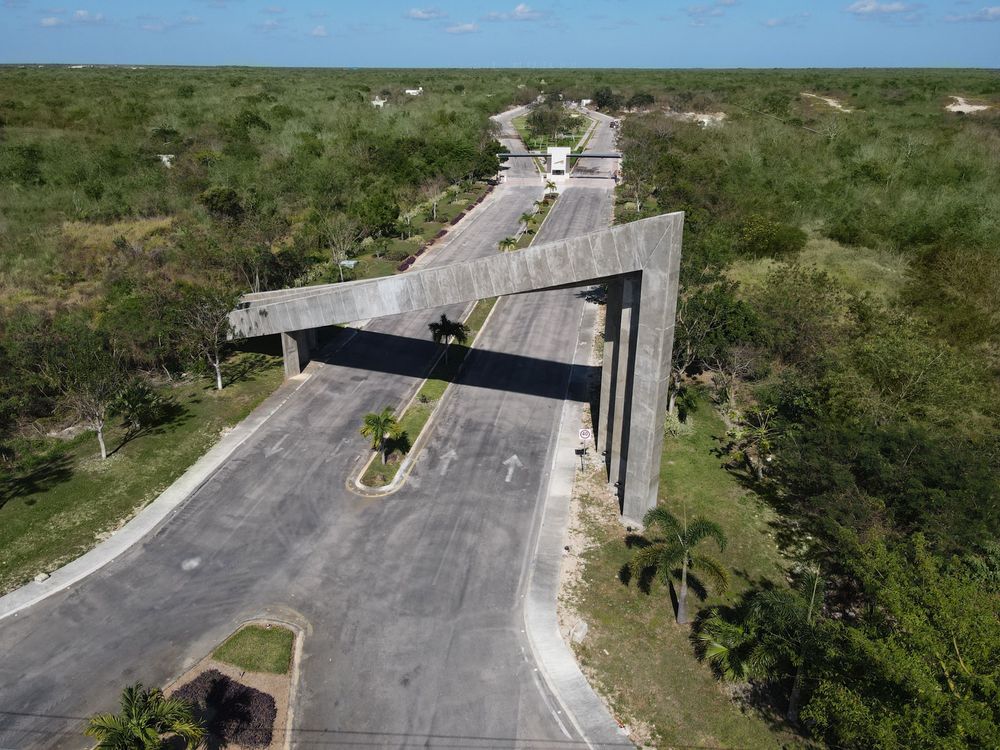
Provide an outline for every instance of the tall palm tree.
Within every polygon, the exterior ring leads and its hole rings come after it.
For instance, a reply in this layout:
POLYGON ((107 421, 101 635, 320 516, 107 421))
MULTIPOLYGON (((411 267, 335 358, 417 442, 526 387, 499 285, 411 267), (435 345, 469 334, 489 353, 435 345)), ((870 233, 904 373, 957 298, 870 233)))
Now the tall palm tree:
POLYGON ((722 552, 726 547, 726 538, 720 526, 701 517, 695 518, 688 524, 686 517, 681 522, 660 505, 645 514, 644 523, 647 528, 662 531, 662 536, 651 540, 647 545, 638 549, 631 560, 630 568, 634 576, 638 576, 647 570, 656 571, 664 584, 668 583, 673 570, 679 565, 681 570, 677 610, 677 623, 686 625, 689 621, 687 610, 688 578, 688 569, 696 569, 711 580, 717 592, 722 593, 728 588, 729 573, 718 559, 709 555, 696 553, 695 549, 700 542, 709 538, 713 539, 722 552))
POLYGON ((528 231, 530 223, 534 216, 534 213, 530 212, 525 212, 518 218, 523 227, 523 232, 521 233, 526 233, 528 231))
POLYGON ((383 466, 387 461, 389 440, 399 434, 399 423, 391 407, 386 406, 381 412, 371 412, 364 416, 360 433, 372 441, 372 449, 381 452, 383 466))
POLYGON ((187 748, 198 747, 206 731, 201 722, 195 718, 190 704, 185 701, 165 697, 160 689, 154 688, 147 689, 138 683, 124 689, 120 698, 121 711, 117 714, 106 713, 93 716, 89 722, 84 734, 97 740, 99 750, 158 750, 166 746, 163 735, 173 735, 182 739, 187 748))
POLYGON ((552 180, 546 180, 545 187, 546 195, 557 192, 557 184, 552 180))
POLYGON ((517 245, 517 240, 513 237, 508 236, 503 239, 498 243, 498 247, 501 252, 505 252, 510 251, 516 249, 517 245))

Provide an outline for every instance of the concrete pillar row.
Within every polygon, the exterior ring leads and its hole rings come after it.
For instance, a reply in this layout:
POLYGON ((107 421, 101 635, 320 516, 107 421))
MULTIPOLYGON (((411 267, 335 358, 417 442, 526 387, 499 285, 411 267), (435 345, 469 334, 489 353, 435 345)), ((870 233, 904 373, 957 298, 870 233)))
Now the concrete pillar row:
POLYGON ((639 318, 640 279, 636 274, 622 278, 621 310, 618 327, 618 336, 615 347, 615 359, 613 388, 614 396, 609 434, 609 452, 610 456, 609 483, 617 487, 620 498, 624 489, 625 472, 628 462, 628 454, 630 423, 630 414, 632 402, 632 382, 635 365, 636 340, 639 318))
POLYGON ((605 310, 605 317, 603 359, 597 418, 594 423, 596 431, 596 445, 598 452, 602 454, 606 471, 610 472, 610 437, 614 412, 613 407, 615 392, 617 359, 616 355, 622 311, 622 280, 617 278, 608 282, 605 310))

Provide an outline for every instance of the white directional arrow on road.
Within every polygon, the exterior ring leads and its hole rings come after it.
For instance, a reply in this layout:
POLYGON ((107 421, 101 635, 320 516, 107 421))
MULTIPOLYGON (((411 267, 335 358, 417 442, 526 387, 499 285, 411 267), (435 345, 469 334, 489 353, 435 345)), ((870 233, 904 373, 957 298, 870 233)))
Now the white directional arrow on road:
POLYGON ((286 432, 273 446, 264 449, 264 455, 268 458, 279 452, 282 444, 288 436, 286 432))
POLYGON ((440 475, 445 475, 451 462, 457 458, 456 450, 452 449, 441 456, 441 462, 440 475))
POLYGON ((505 479, 505 483, 510 483, 513 477, 515 470, 524 466, 516 454, 512 454, 512 456, 501 463, 507 467, 507 473, 505 479))

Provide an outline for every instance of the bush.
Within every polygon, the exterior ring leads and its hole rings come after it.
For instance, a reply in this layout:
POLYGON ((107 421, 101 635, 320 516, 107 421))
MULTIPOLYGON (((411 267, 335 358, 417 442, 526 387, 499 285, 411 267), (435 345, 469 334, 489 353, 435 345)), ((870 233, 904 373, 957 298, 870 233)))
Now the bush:
POLYGON ((200 196, 201 203, 215 216, 237 220, 242 217, 244 210, 238 193, 233 188, 218 186, 207 188, 200 196))
POLYGON ((806 244, 809 235, 796 227, 780 223, 760 215, 751 215, 743 223, 740 229, 738 243, 741 252, 756 258, 767 257, 778 258, 798 253, 806 244))
POLYGON ((385 256, 388 260, 398 263, 406 259, 410 255, 409 248, 400 246, 402 247, 398 247, 392 248, 386 251, 385 256))
POLYGON ((242 684, 214 669, 206 671, 177 690, 172 697, 184 700, 195 706, 196 711, 205 722, 208 733, 218 739, 220 745, 237 744, 246 747, 265 747, 271 744, 277 711, 274 699, 271 695, 242 684))

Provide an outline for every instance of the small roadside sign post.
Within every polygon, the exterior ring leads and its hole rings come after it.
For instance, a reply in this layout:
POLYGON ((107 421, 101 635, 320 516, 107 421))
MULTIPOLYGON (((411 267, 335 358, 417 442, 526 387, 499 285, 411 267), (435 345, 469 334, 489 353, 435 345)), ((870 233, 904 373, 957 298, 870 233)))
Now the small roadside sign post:
POLYGON ((588 451, 586 443, 592 438, 592 430, 585 428, 579 430, 579 435, 581 442, 581 447, 576 452, 580 459, 580 470, 585 472, 585 457, 588 451))

